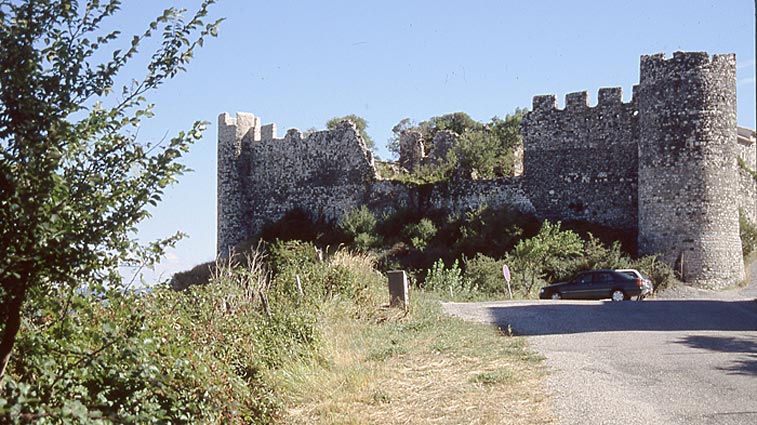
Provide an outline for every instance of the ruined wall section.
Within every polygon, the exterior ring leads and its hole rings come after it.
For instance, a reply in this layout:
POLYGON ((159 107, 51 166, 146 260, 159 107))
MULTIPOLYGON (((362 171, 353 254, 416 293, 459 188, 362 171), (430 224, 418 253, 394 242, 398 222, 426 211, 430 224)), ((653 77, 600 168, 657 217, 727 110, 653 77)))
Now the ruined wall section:
POLYGON ((589 107, 587 91, 567 94, 564 109, 558 109, 556 95, 535 96, 532 110, 523 119, 521 128, 524 144, 524 186, 534 207, 541 217, 554 220, 584 220, 615 228, 636 232, 638 145, 638 118, 636 97, 629 103, 622 103, 622 92, 620 88, 604 88, 599 90, 598 103, 596 107, 589 107))
POLYGON ((249 225, 245 232, 248 237, 259 233, 265 224, 282 218, 286 212, 296 208, 307 210, 315 217, 321 217, 327 220, 338 220, 344 212, 361 205, 367 197, 370 185, 376 178, 373 156, 353 124, 344 120, 335 130, 314 132, 303 138, 298 130, 289 130, 283 139, 277 139, 274 133, 263 133, 261 140, 251 146, 249 173, 242 177, 248 190, 246 202, 247 207, 245 221, 249 225))
POLYGON ((246 189, 242 184, 242 176, 248 172, 246 165, 249 158, 250 148, 260 126, 260 119, 249 113, 237 113, 236 118, 224 113, 219 116, 218 124, 217 169, 217 244, 216 249, 218 254, 226 255, 229 248, 235 246, 244 240, 248 226, 245 221, 246 201, 246 189))
POLYGON ((642 56, 639 92, 640 138, 639 153, 639 249, 641 253, 662 253, 665 261, 682 271, 685 281, 704 287, 722 287, 744 279, 744 265, 742 260, 738 218, 739 195, 736 132, 736 55, 716 55, 711 59, 705 52, 687 53, 676 52, 671 60, 662 55, 642 56))
POLYGON ((487 180, 480 180, 458 179, 448 183, 442 183, 435 185, 430 197, 430 205, 434 208, 459 213, 475 210, 481 207, 486 206, 493 208, 498 208, 507 206, 513 207, 522 212, 536 214, 534 207, 530 200, 528 195, 523 187, 523 180, 517 176, 487 180))

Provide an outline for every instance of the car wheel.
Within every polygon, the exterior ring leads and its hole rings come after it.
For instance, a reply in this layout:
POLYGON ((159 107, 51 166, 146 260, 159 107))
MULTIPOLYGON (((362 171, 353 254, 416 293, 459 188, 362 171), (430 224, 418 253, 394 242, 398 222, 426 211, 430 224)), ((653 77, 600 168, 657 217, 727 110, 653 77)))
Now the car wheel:
POLYGON ((562 298, 560 293, 558 292, 553 292, 550 297, 553 300, 558 300, 562 298))
POLYGON ((611 293, 611 297, 612 301, 622 301, 626 299, 626 295, 625 294, 622 290, 618 289, 616 289, 611 293))

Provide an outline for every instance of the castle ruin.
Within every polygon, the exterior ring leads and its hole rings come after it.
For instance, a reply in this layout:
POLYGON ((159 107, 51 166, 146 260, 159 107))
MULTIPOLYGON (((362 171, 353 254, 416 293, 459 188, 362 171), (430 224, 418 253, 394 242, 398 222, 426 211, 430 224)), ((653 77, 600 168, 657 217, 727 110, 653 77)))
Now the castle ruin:
MULTIPOLYGON (((335 130, 316 132, 304 137, 298 130, 289 130, 284 138, 277 138, 275 124, 264 125, 253 114, 239 113, 235 118, 223 113, 219 118, 218 167, 218 219, 217 252, 222 255, 238 244, 260 233, 264 225, 281 218, 295 207, 328 220, 337 220, 346 212, 363 204, 378 214, 403 208, 434 209, 462 212, 482 206, 513 205, 544 219, 586 221, 637 234, 639 254, 661 253, 663 260, 677 268, 687 282, 704 287, 723 287, 745 279, 739 232, 739 208, 753 221, 757 220, 756 183, 737 163, 738 156, 753 170, 757 165, 752 131, 739 136, 736 121, 736 56, 678 52, 668 60, 661 54, 641 57, 640 80, 629 103, 623 103, 621 88, 600 88, 596 107, 589 105, 588 92, 568 93, 563 110, 558 108, 556 95, 534 96, 532 109, 522 120, 523 151, 522 175, 488 180, 459 179, 418 187, 378 177, 373 157, 353 125, 345 121, 335 130)), ((399 161, 408 168, 425 159, 425 152, 412 133, 399 161)))

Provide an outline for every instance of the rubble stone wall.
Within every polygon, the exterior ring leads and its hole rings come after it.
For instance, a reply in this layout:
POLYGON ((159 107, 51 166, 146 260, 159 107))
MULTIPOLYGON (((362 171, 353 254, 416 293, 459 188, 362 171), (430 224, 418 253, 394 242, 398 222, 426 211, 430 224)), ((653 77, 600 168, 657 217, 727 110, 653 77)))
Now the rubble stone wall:
MULTIPOLYGON (((744 279, 737 209, 741 208, 749 218, 757 219, 756 184, 736 163, 740 155, 750 168, 757 168, 754 144, 737 142, 735 56, 678 52, 669 60, 662 55, 642 56, 640 79, 630 102, 623 103, 621 88, 600 88, 596 106, 590 106, 587 91, 568 94, 561 110, 554 95, 534 96, 532 111, 523 118, 521 130, 524 142, 522 175, 491 180, 457 178, 437 184, 413 185, 382 179, 376 173, 373 157, 355 127, 347 121, 332 131, 316 132, 304 137, 295 129, 278 139, 275 124, 264 125, 253 114, 221 115, 219 119, 218 168, 218 255, 223 255, 235 245, 258 234, 266 223, 275 222, 295 207, 320 217, 337 222, 348 210, 365 205, 379 216, 405 208, 442 209, 456 214, 483 206, 511 205, 551 220, 583 220, 637 234, 640 253, 662 254, 664 260, 682 271, 684 279, 699 286, 722 287, 744 279)), ((400 145, 408 169, 430 161, 417 134, 407 133, 400 145)))

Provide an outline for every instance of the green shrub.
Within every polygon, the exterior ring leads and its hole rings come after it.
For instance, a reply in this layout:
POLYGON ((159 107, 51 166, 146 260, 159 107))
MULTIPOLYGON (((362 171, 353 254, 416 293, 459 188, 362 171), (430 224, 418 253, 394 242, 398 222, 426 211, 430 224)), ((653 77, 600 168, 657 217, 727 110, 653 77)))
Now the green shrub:
POLYGON ((421 251, 425 250, 431 239, 437 234, 437 228, 431 220, 427 218, 423 218, 417 223, 413 223, 406 226, 403 232, 405 237, 409 238, 412 246, 421 251))
POLYGON ((442 233, 451 236, 455 236, 456 240, 446 242, 451 246, 456 257, 472 257, 479 253, 496 258, 501 257, 513 247, 522 238, 532 236, 538 231, 540 223, 533 216, 523 213, 513 206, 505 205, 495 208, 483 205, 475 209, 467 212, 463 216, 451 221, 448 226, 442 233))
POLYGON ((477 254, 474 258, 465 260, 465 269, 464 278, 472 286, 477 288, 484 293, 495 296, 501 296, 507 293, 506 282, 502 274, 502 268, 503 262, 481 254, 477 254))
POLYGON ((312 242, 298 240, 284 241, 278 240, 268 246, 265 260, 269 268, 276 274, 299 269, 306 270, 320 261, 322 256, 319 250, 312 242))
POLYGON ((742 254, 745 259, 757 248, 757 227, 745 215, 742 210, 739 210, 740 235, 742 244, 742 254))
POLYGON ((149 293, 68 294, 69 311, 64 318, 38 317, 31 311, 18 341, 22 356, 15 356, 2 383, 0 415, 6 422, 35 420, 35 423, 148 423, 155 422, 178 423, 198 422, 211 423, 269 423, 279 416, 281 403, 259 373, 265 366, 265 355, 258 354, 266 349, 260 338, 266 332, 255 332, 261 321, 260 314, 233 299, 240 296, 240 289, 211 284, 180 292, 159 288, 149 293))
POLYGON ((464 280, 462 271, 459 266, 457 260, 447 269, 442 259, 438 259, 433 265, 427 275, 423 287, 425 290, 438 293, 445 296, 449 295, 450 298, 461 298, 466 299, 471 297, 472 293, 476 292, 477 288, 471 286, 464 280))
POLYGON ((565 279, 583 270, 596 269, 609 269, 628 268, 632 267, 632 259, 622 252, 620 243, 615 241, 608 247, 589 232, 588 237, 584 242, 582 255, 578 257, 565 269, 563 274, 557 278, 565 279))
POLYGON ((455 151, 459 160, 459 166, 464 176, 479 179, 491 179, 495 177, 495 169, 498 164, 498 156, 492 154, 498 152, 499 142, 492 132, 482 130, 478 131, 470 130, 462 134, 455 147, 455 151))
POLYGON ((254 251, 243 261, 223 261, 216 264, 207 285, 193 285, 181 292, 159 287, 142 293, 114 291, 99 293, 82 291, 59 295, 59 302, 67 306, 63 317, 46 314, 37 306, 26 310, 23 328, 17 343, 22 355, 13 357, 0 386, 0 422, 71 423, 273 423, 281 419, 282 396, 268 379, 272 372, 286 363, 317 361, 323 342, 317 326, 324 301, 343 302, 358 317, 369 314, 386 298, 384 277, 374 271, 372 257, 339 251, 321 260, 312 244, 296 241, 272 243, 266 258, 254 251), (296 276, 300 276, 301 286, 296 286, 296 276))
MULTIPOLYGON (((334 223, 327 221, 322 217, 314 218, 311 213, 301 208, 296 208, 289 211, 280 219, 275 222, 266 224, 263 228, 259 237, 265 241, 272 242, 276 240, 288 241, 292 240, 296 240, 317 242, 322 245, 337 245, 340 243, 347 242, 349 238, 334 223)), ((245 244, 238 252, 242 252, 253 249, 257 243, 257 238, 245 244)))
POLYGON ((381 239, 376 232, 377 220, 374 214, 364 205, 358 208, 352 209, 343 216, 339 224, 339 228, 352 239, 355 249, 362 252, 367 252, 372 248, 381 244, 381 239))
POLYGON ((360 233, 371 233, 375 231, 377 220, 374 214, 364 205, 363 205, 358 208, 352 209, 343 216, 338 226, 349 235, 354 237, 356 235, 360 233))
POLYGON ((583 241, 575 232, 568 230, 562 230, 560 222, 553 224, 545 220, 538 234, 531 238, 520 240, 508 255, 506 260, 514 269, 519 271, 513 275, 518 277, 518 284, 522 286, 525 295, 530 296, 539 284, 567 276, 574 272, 575 268, 572 264, 583 252, 583 241))

